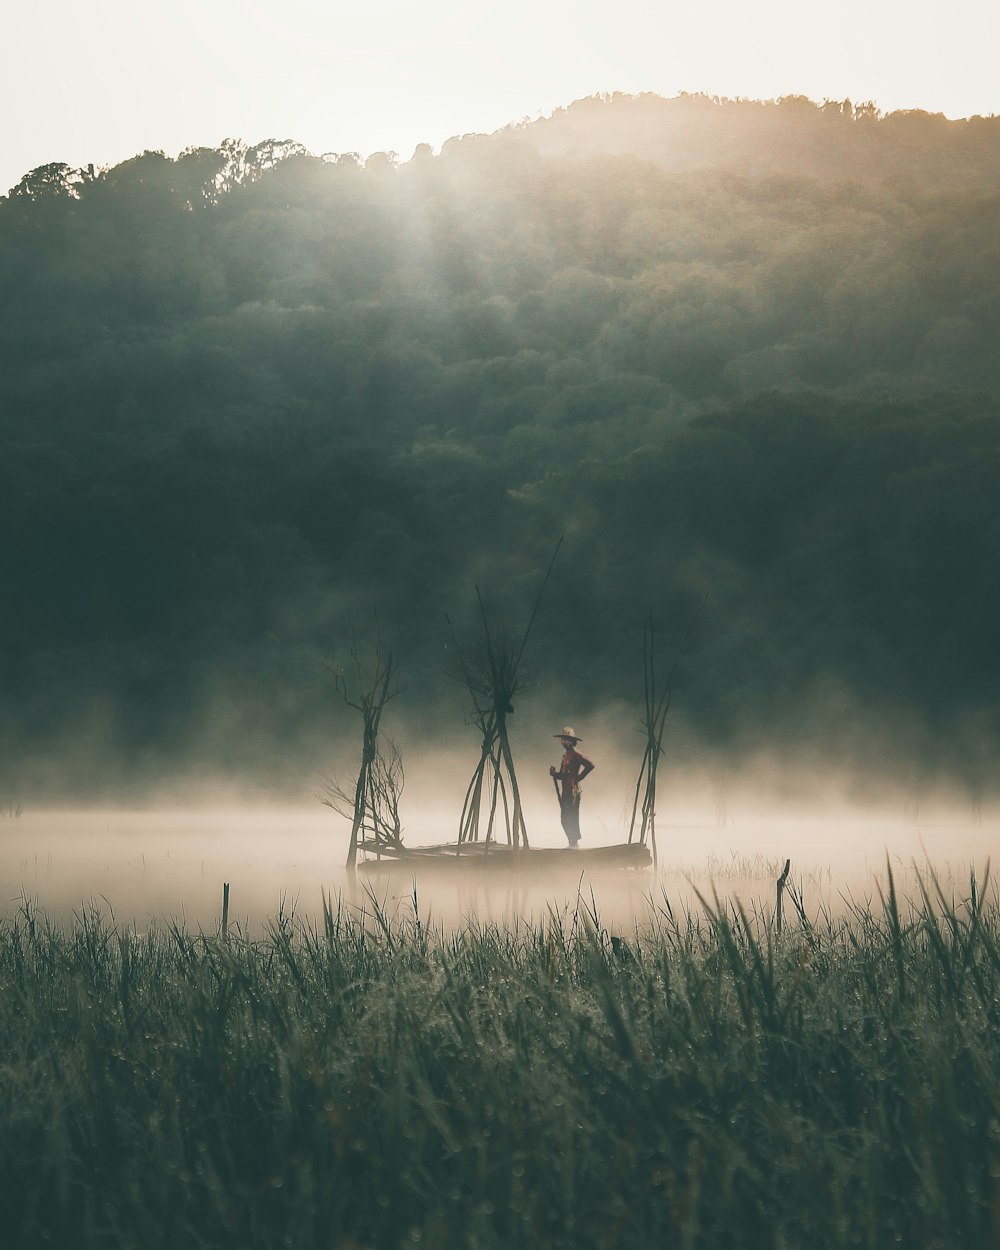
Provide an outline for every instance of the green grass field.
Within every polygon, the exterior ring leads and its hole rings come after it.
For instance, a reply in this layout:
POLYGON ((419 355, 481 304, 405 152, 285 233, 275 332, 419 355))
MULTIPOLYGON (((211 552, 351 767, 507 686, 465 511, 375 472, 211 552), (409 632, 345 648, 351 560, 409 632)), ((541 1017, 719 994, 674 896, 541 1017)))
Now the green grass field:
POLYGON ((416 917, 334 906, 317 928, 280 916, 262 941, 222 940, 169 928, 145 935, 121 930, 94 912, 68 930, 49 925, 28 906, 0 930, 0 1227, 10 1247, 290 1247, 359 1250, 417 1246, 461 1250, 525 1247, 629 1248, 984 1247, 1000 1245, 1000 912, 995 893, 971 882, 966 899, 944 900, 930 881, 917 900, 887 899, 817 923, 793 913, 778 936, 768 918, 732 909, 680 917, 661 904, 644 932, 614 941, 587 907, 539 926, 428 931, 416 917))

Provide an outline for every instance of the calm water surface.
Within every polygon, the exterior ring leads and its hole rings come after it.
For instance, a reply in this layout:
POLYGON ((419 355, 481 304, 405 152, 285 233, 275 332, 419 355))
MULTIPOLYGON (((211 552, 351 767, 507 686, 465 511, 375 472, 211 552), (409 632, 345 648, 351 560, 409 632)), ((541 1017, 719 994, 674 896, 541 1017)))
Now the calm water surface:
MULTIPOLYGON (((119 923, 140 928, 173 920, 206 933, 218 928, 224 881, 231 884, 231 917, 248 933, 258 932, 283 908, 307 922, 321 919, 324 896, 347 907, 371 906, 360 887, 352 892, 343 868, 348 834, 344 823, 319 804, 297 809, 30 812, 0 819, 0 915, 11 917, 27 898, 55 922, 68 922, 85 907, 96 907, 119 923)), ((487 886, 465 879, 417 886, 421 918, 449 926, 473 919, 481 923, 539 922, 554 913, 570 913, 583 899, 611 928, 626 931, 647 922, 668 904, 676 911, 699 907, 697 895, 773 907, 774 879, 786 857, 792 860, 791 882, 801 889, 807 909, 843 910, 845 898, 878 900, 878 889, 885 884, 887 856, 902 891, 917 898, 916 871, 933 867, 943 887, 959 899, 967 894, 970 869, 981 873, 1000 842, 1000 823, 994 814, 929 813, 919 822, 890 812, 825 814, 764 810, 727 825, 677 821, 660 823, 658 874, 618 874, 614 879, 572 873, 559 883, 522 880, 487 886)), ((413 881, 396 877, 371 883, 389 913, 412 915, 413 881)), ((408 839, 413 844, 430 841, 442 822, 431 817, 408 839)), ((560 846, 558 830, 534 838, 534 845, 560 846)), ((623 837, 605 830, 591 836, 591 844, 608 844, 623 837)))

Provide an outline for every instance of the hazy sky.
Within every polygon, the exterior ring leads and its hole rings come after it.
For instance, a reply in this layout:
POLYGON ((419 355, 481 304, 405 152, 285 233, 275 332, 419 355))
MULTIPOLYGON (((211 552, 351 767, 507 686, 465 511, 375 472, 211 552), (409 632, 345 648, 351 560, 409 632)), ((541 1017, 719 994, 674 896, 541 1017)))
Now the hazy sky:
POLYGON ((437 145, 455 133, 490 130, 600 91, 702 92, 768 98, 795 93, 821 98, 873 99, 884 110, 919 107, 954 117, 1000 112, 997 0, 678 0, 582 0, 356 0, 87 0, 6 0, 0 24, 0 99, 7 122, 0 164, 0 192, 30 169, 47 162, 113 164, 149 147, 175 154, 188 145, 215 145, 223 138, 297 138, 313 152, 395 150, 405 159, 422 140, 437 145))

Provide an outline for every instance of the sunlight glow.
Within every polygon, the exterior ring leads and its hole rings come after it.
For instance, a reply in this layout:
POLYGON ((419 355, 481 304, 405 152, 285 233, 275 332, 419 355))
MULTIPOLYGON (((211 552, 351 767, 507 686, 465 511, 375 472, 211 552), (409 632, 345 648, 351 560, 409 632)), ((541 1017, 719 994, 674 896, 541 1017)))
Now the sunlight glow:
POLYGON ((6 17, 0 71, 6 113, 18 121, 4 148, 0 177, 7 187, 29 169, 50 161, 114 163, 149 147, 174 153, 189 145, 215 145, 224 137, 298 139, 314 152, 396 150, 405 160, 420 141, 437 146, 454 134, 492 130, 602 91, 700 92, 767 99, 787 95, 875 101, 884 111, 914 107, 957 117, 1000 110, 994 67, 998 17, 991 0, 843 2, 835 6, 776 0, 751 6, 731 0, 712 0, 700 6, 639 0, 463 3, 458 0, 373 0, 326 4, 318 0, 216 0, 210 7, 188 0, 139 6, 108 0, 82 7, 67 0, 13 0, 6 17))

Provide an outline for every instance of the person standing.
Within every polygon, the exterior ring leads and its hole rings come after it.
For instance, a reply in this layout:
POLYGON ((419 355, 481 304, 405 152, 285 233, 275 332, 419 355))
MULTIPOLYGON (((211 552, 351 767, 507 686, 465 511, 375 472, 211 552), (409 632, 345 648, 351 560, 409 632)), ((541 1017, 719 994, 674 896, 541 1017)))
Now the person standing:
POLYGON ((558 768, 551 765, 549 771, 555 782, 560 804, 561 823, 571 848, 575 848, 580 842, 580 818, 581 782, 595 767, 594 763, 577 751, 576 746, 581 741, 572 727, 564 727, 560 733, 553 736, 559 738, 564 749, 564 754, 558 768))

